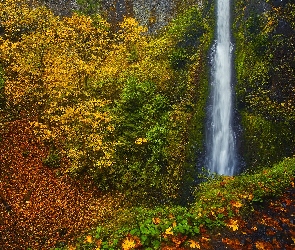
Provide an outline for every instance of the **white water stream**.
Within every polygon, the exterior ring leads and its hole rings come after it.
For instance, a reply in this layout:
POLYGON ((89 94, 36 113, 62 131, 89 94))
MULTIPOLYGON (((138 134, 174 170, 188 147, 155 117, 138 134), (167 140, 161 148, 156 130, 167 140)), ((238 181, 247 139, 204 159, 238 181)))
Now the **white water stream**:
POLYGON ((212 105, 211 113, 209 118, 210 122, 209 128, 208 147, 208 169, 212 172, 224 175, 232 175, 235 173, 236 163, 235 136, 232 126, 233 107, 232 106, 232 65, 230 26, 230 0, 217 0, 217 37, 216 46, 214 52, 214 59, 212 89, 211 95, 212 101, 211 105, 212 105))

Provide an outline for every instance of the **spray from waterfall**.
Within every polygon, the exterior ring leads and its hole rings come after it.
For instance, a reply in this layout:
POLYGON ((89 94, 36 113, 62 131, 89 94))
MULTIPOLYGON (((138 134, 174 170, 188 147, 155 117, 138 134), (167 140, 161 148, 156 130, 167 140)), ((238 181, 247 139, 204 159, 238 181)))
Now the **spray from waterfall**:
POLYGON ((234 175, 236 170, 237 161, 235 140, 235 136, 232 123, 233 122, 232 79, 232 50, 230 28, 230 0, 217 0, 217 22, 216 43, 213 49, 214 51, 211 88, 211 102, 209 110, 207 144, 207 161, 208 169, 212 172, 224 175, 234 175))

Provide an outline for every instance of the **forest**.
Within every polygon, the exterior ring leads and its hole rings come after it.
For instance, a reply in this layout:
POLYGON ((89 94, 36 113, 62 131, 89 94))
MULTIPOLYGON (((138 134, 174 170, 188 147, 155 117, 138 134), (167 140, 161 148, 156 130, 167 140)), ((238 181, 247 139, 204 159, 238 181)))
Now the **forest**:
MULTIPOLYGON (((181 5, 174 18, 156 32, 152 32, 131 14, 115 22, 110 20, 95 1, 80 0, 78 9, 65 16, 58 15, 40 1, 24 0, 0 0, 0 249, 56 249, 124 249, 295 249, 294 213, 295 203, 294 173, 295 174, 295 6, 292 1, 254 0, 232 0, 232 33, 234 44, 234 71, 235 109, 237 120, 240 174, 233 176, 221 176, 208 172, 204 165, 207 107, 210 90, 210 56, 215 34, 215 1, 205 0, 199 4, 181 5)), ((149 23, 155 23, 157 16, 150 16, 149 23)))

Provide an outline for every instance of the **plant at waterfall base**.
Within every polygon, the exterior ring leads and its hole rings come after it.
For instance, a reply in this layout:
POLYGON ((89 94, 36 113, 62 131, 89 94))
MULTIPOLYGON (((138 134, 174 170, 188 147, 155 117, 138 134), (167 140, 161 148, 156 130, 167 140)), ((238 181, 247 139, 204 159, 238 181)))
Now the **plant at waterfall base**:
MULTIPOLYGON (((269 199, 281 194, 287 188, 294 187, 294 159, 287 159, 271 168, 265 168, 233 177, 219 176, 197 186, 191 202, 185 207, 175 205, 187 194, 187 185, 195 182, 195 165, 198 153, 202 151, 206 99, 208 95, 207 56, 214 32, 212 19, 197 7, 191 8, 155 37, 145 36, 146 28, 140 26, 134 18, 127 18, 116 27, 116 33, 112 33, 109 24, 99 15, 86 16, 81 13, 62 18, 54 16, 51 11, 31 1, 17 0, 9 0, 0 2, 0 64, 0 103, 4 99, 0 115, 22 120, 9 123, 12 127, 18 123, 24 129, 12 139, 16 154, 9 159, 11 150, 0 155, 1 161, 25 175, 40 177, 33 192, 24 185, 25 194, 12 196, 12 207, 19 216, 9 216, 7 222, 15 225, 15 218, 24 217, 19 223, 33 232, 36 242, 25 242, 31 246, 43 247, 45 237, 39 237, 53 224, 52 234, 48 234, 47 242, 57 249, 180 249, 184 248, 209 249, 213 232, 220 226, 227 236, 220 241, 235 249, 244 248, 236 237, 258 230, 258 224, 247 229, 244 217, 269 199), (104 199, 101 211, 93 211, 92 203, 83 198, 85 192, 60 192, 56 186, 65 184, 62 180, 66 179, 76 183, 64 173, 77 177, 85 177, 87 181, 76 181, 85 185, 95 180, 100 190, 109 191, 106 196, 120 190, 120 205, 115 206, 110 199, 104 199), (60 208, 66 209, 60 220, 36 220, 36 208, 42 205, 43 212, 55 218, 60 208), (86 233, 73 242, 72 229, 77 227, 86 233), (34 129, 35 134, 50 150, 49 155, 45 155, 46 150, 32 134, 30 128, 34 129), (66 215, 74 213, 78 223, 68 223, 66 215), (67 232, 67 227, 72 241, 66 246, 67 242, 62 240, 67 232), (40 158, 40 163, 36 168, 32 159, 36 153, 40 158), (23 172, 27 164, 34 164, 34 171, 23 172), (18 139, 20 135, 31 135, 25 143, 18 139), (49 176, 53 186, 44 185, 44 180, 49 176), (77 208, 83 209, 83 217, 77 218, 77 208), (90 232, 87 223, 97 223, 90 232), (68 195, 75 203, 66 203, 68 195), (54 195, 47 197, 49 190, 54 190, 54 195), (24 197, 19 210, 19 197, 24 197), (60 221, 65 222, 65 228, 60 228, 60 221), (50 168, 41 167, 41 160, 50 168), (47 191, 39 192, 42 184, 47 191)), ((245 137, 252 141, 248 146, 255 154, 259 152, 264 157, 252 159, 268 164, 281 158, 286 153, 279 154, 273 144, 292 146, 293 103, 292 90, 284 85, 284 94, 288 93, 286 102, 278 101, 271 95, 280 89, 274 82, 280 83, 279 78, 273 78, 271 91, 265 91, 268 86, 268 74, 274 61, 278 63, 276 74, 281 70, 290 75, 292 50, 286 60, 278 61, 267 54, 278 55, 283 51, 285 38, 275 37, 277 48, 273 51, 265 49, 270 42, 269 36, 278 24, 279 13, 294 26, 294 7, 289 3, 288 12, 272 9, 270 13, 243 22, 250 38, 245 47, 239 47, 238 59, 238 95, 248 105, 241 114, 245 129, 245 137), (257 19, 262 29, 254 30, 257 19)), ((274 225, 276 231, 281 231, 268 216, 259 217, 262 226, 274 225)), ((19 227, 11 227, 13 237, 6 237, 8 241, 19 240, 18 233, 24 233, 19 227)), ((0 175, 4 182, 12 182, 16 175, 5 175, 9 168, 4 167, 0 175)), ((286 199, 278 205, 278 212, 290 205, 292 201, 286 199)), ((270 248, 264 241, 253 242, 256 248, 270 248)), ((293 223, 283 218, 284 227, 293 223)), ((239 34, 238 42, 249 38, 239 34)), ((1 129, 7 127, 1 122, 1 129)))
MULTIPOLYGON (((266 168, 254 174, 244 174, 240 176, 232 177, 220 177, 202 184, 195 194, 196 202, 187 208, 178 206, 160 206, 152 208, 135 207, 118 211, 119 215, 113 220, 108 220, 105 224, 101 225, 86 235, 81 237, 77 246, 82 248, 85 245, 91 246, 85 240, 87 235, 91 234, 93 238, 92 249, 98 246, 104 249, 114 249, 123 247, 132 249, 141 248, 147 249, 184 248, 208 249, 212 248, 211 243, 216 235, 212 236, 212 230, 222 227, 226 233, 220 235, 220 239, 225 245, 240 248, 242 244, 239 239, 242 235, 250 237, 251 233, 255 234, 259 225, 274 227, 280 230, 279 227, 268 214, 258 215, 258 217, 249 229, 245 220, 254 206, 279 195, 287 188, 294 187, 294 183, 295 159, 287 159, 281 163, 276 165, 272 168, 266 168)), ((264 246, 268 246, 268 242, 254 240, 253 243, 256 247, 264 246)), ((276 209, 282 209, 281 202, 279 199, 276 209)), ((285 200, 285 202, 291 205, 291 201, 285 200)), ((284 220, 289 224, 293 224, 286 219, 284 220)))

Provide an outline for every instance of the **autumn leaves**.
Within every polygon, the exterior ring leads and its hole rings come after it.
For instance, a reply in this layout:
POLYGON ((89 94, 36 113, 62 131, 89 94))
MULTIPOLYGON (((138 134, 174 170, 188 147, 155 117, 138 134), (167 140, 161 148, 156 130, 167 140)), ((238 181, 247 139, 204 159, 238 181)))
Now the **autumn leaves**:
POLYGON ((68 164, 63 166, 60 173, 69 173, 73 175, 87 174, 95 180, 100 188, 105 190, 115 189, 136 191, 138 195, 152 191, 156 195, 176 199, 178 194, 183 173, 184 163, 193 154, 188 147, 195 147, 196 138, 190 137, 192 123, 198 137, 198 148, 202 148, 202 141, 206 80, 204 75, 202 83, 198 82, 204 66, 199 62, 205 58, 209 47, 211 30, 197 6, 157 37, 151 37, 146 34, 146 30, 134 18, 126 18, 114 28, 99 15, 88 16, 75 13, 70 17, 58 17, 46 8, 35 3, 27 5, 25 0, 10 0, 0 3, 0 19, 4 32, 0 39, 0 62, 4 72, 5 84, 4 88, 7 111, 15 119, 22 117, 29 118, 36 136, 52 148, 51 152, 58 151, 61 158, 66 159, 68 164), (182 53, 187 60, 186 68, 173 68, 174 63, 182 58, 182 53), (193 39, 194 41, 187 44, 185 49, 179 49, 183 40, 193 39), (174 52, 181 50, 181 58, 174 52), (195 128, 197 119, 199 129, 195 128), (197 106, 200 112, 194 112, 197 106), (194 25, 189 23, 193 19, 194 25))
MULTIPOLYGON (((61 153, 70 159, 72 166, 65 171, 75 173, 88 168, 93 173, 97 169, 107 168, 113 163, 114 142, 105 139, 106 134, 114 130, 113 126, 110 122, 112 117, 105 107, 116 97, 110 92, 120 90, 121 86, 109 90, 110 86, 99 86, 99 82, 107 81, 122 73, 129 66, 132 50, 137 50, 137 42, 142 48, 147 45, 142 34, 146 30, 139 26, 135 20, 130 18, 121 24, 120 29, 117 33, 111 33, 109 24, 98 15, 91 18, 87 16, 75 14, 71 17, 61 18, 54 15, 50 10, 38 5, 28 6, 25 1, 10 0, 0 3, 0 16, 1 24, 5 32, 0 39, 0 60, 5 73, 5 96, 13 114, 31 118, 36 134, 42 141, 58 146, 61 153)), ((136 57, 141 56, 136 51, 136 57)))

